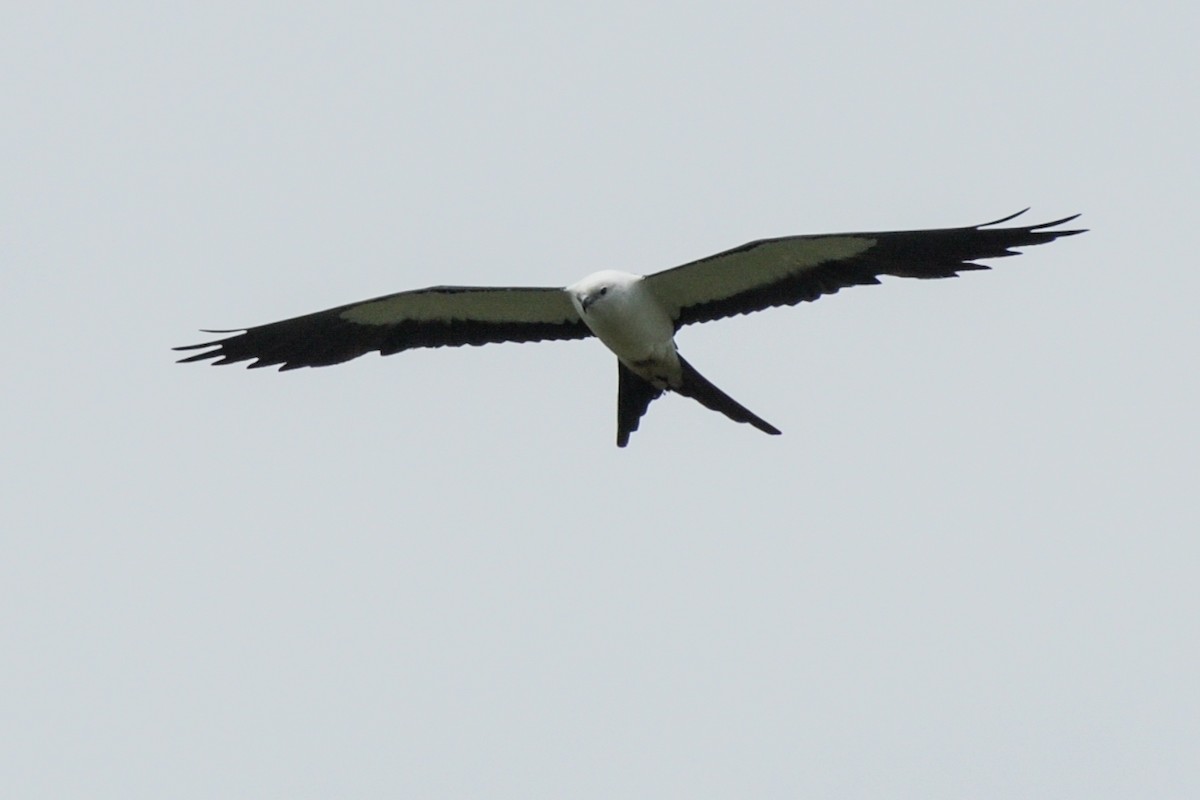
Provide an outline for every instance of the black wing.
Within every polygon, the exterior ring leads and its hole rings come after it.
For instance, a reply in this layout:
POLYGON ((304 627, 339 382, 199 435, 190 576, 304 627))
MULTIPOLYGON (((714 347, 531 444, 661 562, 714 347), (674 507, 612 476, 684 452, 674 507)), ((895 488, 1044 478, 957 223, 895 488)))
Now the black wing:
POLYGON ((1080 230, 1048 230, 1074 220, 1078 215, 1036 225, 993 228, 1018 216, 1025 211, 998 220, 969 227, 907 231, 794 236, 756 241, 679 267, 647 276, 647 284, 671 313, 678 326, 812 300, 845 287, 880 283, 881 274, 924 279, 954 277, 961 271, 989 269, 976 261, 1018 254, 1012 248, 1036 245, 1084 232, 1080 230))
POLYGON ((281 370, 337 364, 376 350, 385 356, 411 348, 474 345, 493 343, 585 338, 592 334, 575 311, 565 290, 556 288, 435 287, 389 295, 239 331, 206 331, 210 333, 236 333, 231 337, 175 348, 180 351, 204 350, 179 360, 184 363, 212 359, 216 365, 252 360, 251 368, 281 365, 281 370))

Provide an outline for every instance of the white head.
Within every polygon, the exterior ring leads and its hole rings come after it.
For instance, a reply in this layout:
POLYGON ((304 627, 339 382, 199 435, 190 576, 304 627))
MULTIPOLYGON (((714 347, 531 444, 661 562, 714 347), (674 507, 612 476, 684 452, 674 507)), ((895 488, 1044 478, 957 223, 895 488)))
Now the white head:
POLYGON ((620 297, 626 294, 638 283, 642 280, 642 276, 614 270, 604 270, 590 275, 566 288, 576 309, 582 317, 587 317, 589 310, 600 304, 607 305, 615 297, 620 297))

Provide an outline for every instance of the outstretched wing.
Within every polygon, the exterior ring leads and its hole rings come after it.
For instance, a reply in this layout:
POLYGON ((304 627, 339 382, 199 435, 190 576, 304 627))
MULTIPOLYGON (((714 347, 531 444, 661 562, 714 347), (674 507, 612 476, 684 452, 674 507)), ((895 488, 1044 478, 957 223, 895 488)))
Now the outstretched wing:
POLYGON ((226 338, 175 348, 180 351, 203 350, 179 360, 187 363, 212 359, 216 365, 252 360, 251 368, 281 365, 281 370, 332 365, 375 351, 387 356, 410 348, 473 345, 492 343, 584 338, 591 335, 564 290, 556 288, 498 288, 441 286, 389 295, 247 329, 208 332, 237 334, 226 338))
POLYGON ((645 282, 668 310, 678 326, 812 300, 850 286, 880 283, 879 275, 929 279, 955 277, 961 271, 989 269, 976 261, 1018 254, 1012 248, 1040 244, 1084 231, 1080 230, 1049 230, 1075 219, 1078 215, 1036 225, 993 228, 1018 216, 1023 212, 976 226, 930 230, 795 236, 757 241, 647 277, 645 282))

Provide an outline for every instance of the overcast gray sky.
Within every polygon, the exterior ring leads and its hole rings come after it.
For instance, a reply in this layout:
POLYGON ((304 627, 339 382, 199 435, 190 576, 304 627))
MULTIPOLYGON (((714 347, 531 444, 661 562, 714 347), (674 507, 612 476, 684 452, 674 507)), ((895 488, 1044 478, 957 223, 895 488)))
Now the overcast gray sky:
POLYGON ((0 486, 0 795, 17 798, 1194 797, 1200 795, 1197 293, 1196 11, 1186 4, 1006 3, 356 3, 10 3, 0 15, 0 244, 5 379, 0 486), (649 273, 766 235, 971 225, 1032 205, 1035 221, 1080 212, 1090 231, 948 282, 887 281, 801 306, 684 329, 679 347, 707 377, 785 432, 772 438, 673 396, 654 404, 627 451, 614 447, 616 363, 597 341, 423 351, 292 373, 173 365, 169 346, 199 341, 197 330, 257 324, 389 292, 437 284, 564 285, 602 267, 649 273))

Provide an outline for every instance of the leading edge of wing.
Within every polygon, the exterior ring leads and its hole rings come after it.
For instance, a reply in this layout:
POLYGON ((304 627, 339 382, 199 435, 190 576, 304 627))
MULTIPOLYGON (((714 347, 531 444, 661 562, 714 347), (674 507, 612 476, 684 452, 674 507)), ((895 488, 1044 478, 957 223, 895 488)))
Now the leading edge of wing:
POLYGON ((516 287, 462 287, 440 286, 388 295, 246 329, 205 331, 236 334, 226 338, 174 348, 178 351, 203 350, 178 360, 182 363, 209 360, 218 365, 252 360, 251 368, 280 365, 281 370, 332 365, 372 352, 388 355, 412 348, 420 348, 584 338, 592 335, 575 310, 566 292, 560 288, 516 287))
POLYGON ((1035 245, 1083 232, 1079 230, 1048 230, 1074 220, 1078 215, 1029 226, 995 227, 1024 214, 1027 210, 976 226, 923 230, 805 235, 759 240, 646 277, 647 284, 674 318, 678 326, 812 300, 850 286, 878 284, 881 275, 930 279, 956 276, 961 271, 989 269, 975 261, 1019 254, 1013 248, 1035 245))

